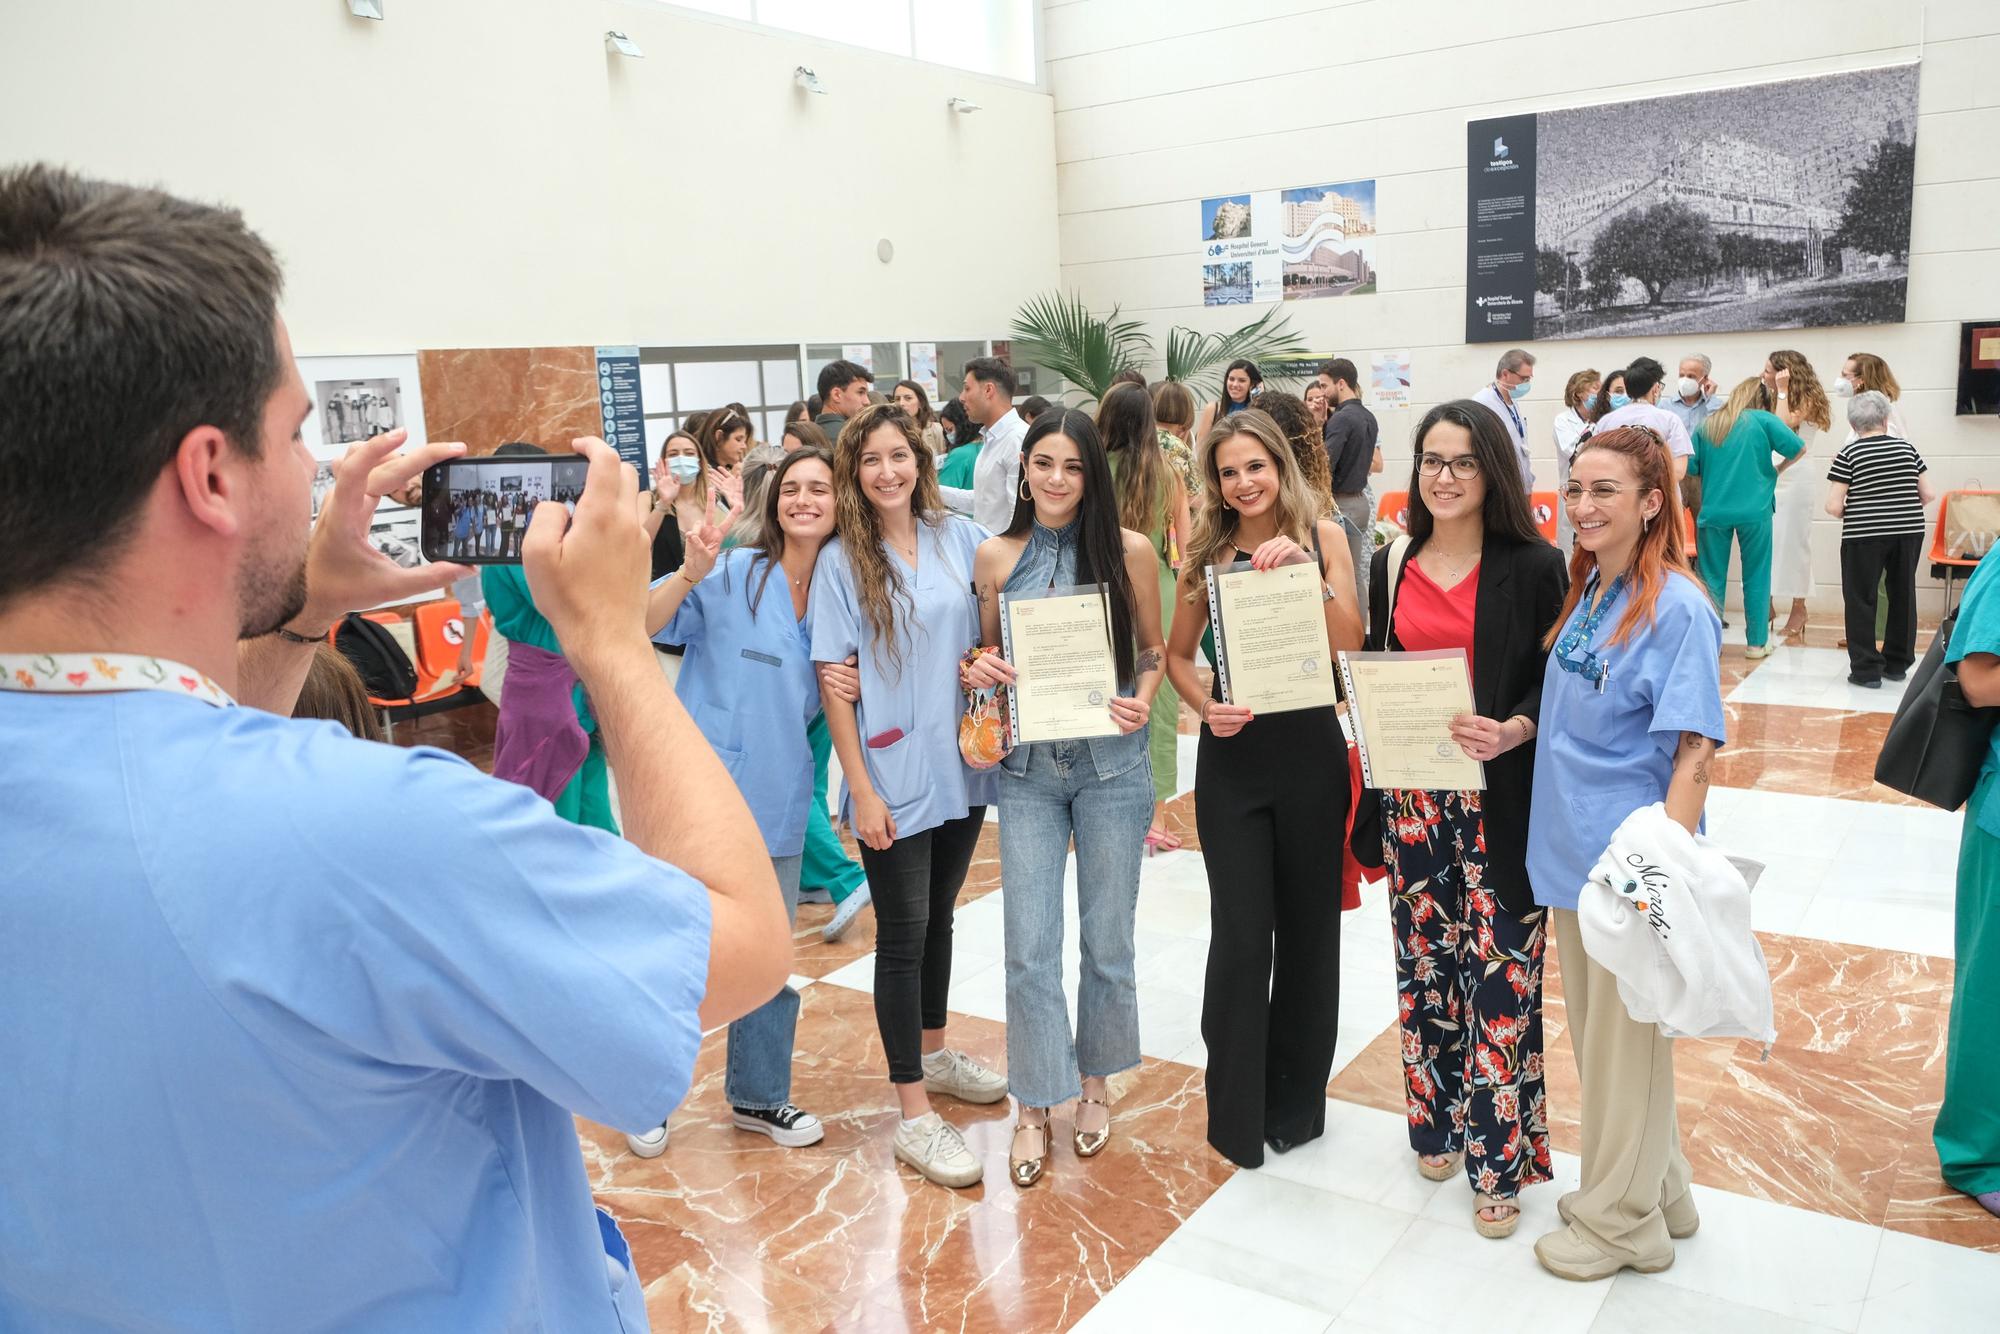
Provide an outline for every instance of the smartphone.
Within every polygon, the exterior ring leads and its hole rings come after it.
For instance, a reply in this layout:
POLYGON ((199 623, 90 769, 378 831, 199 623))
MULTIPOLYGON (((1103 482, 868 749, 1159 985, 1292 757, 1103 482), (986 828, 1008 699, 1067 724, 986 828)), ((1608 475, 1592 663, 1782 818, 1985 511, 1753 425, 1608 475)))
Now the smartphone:
POLYGON ((545 501, 564 502, 573 511, 588 474, 588 460, 577 456, 458 459, 433 466, 424 473, 421 504, 420 548, 426 560, 473 565, 521 563, 521 543, 536 505, 545 501))

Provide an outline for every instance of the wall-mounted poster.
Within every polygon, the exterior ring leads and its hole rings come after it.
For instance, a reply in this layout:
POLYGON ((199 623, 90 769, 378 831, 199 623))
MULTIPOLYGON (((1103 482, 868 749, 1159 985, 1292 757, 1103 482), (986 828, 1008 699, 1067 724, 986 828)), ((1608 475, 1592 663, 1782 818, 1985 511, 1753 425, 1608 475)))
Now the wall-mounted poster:
POLYGON ((1213 306, 1374 292, 1375 181, 1366 180, 1217 197, 1201 200, 1201 262, 1203 305, 1213 306))
POLYGON ((1466 341, 1480 342, 1776 329, 1901 322, 1905 310, 1919 66, 1915 63, 1734 88, 1469 122, 1466 341))
POLYGON ((909 378, 922 386, 927 397, 935 401, 939 396, 938 373, 938 350, 935 342, 913 342, 908 345, 909 378))
MULTIPOLYGON (((319 467, 314 480, 312 501, 314 517, 333 484, 333 464, 353 445, 399 426, 409 431, 408 447, 427 443, 423 405, 416 353, 383 355, 297 358, 300 375, 314 405, 300 431, 319 467)), ((380 508, 382 516, 402 508, 384 500, 380 508)))
POLYGON ((647 447, 640 370, 640 348, 632 346, 597 346, 595 353, 603 439, 644 476, 648 473, 647 447))
POLYGON ((1408 407, 1410 400, 1411 372, 1411 357, 1408 350, 1377 351, 1372 354, 1370 366, 1370 399, 1375 408, 1408 407))

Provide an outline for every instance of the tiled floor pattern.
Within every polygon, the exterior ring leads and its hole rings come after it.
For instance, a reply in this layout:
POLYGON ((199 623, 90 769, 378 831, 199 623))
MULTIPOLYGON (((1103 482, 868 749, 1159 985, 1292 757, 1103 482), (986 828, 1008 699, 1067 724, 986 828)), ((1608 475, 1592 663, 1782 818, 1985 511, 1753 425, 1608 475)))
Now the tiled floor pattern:
MULTIPOLYGON (((1940 1182, 1928 1134, 1940 1093, 1950 984, 1952 882, 1960 818, 1916 805, 1868 780, 1896 696, 1850 688, 1829 627, 1754 664, 1726 646, 1724 688, 1732 733, 1710 808, 1711 833, 1732 851, 1767 863, 1752 902, 1779 998, 1779 1039, 1767 1061, 1753 1043, 1682 1042, 1676 1056, 1684 1144, 1695 1169, 1704 1225, 1665 1274, 1577 1286, 1546 1277, 1528 1251, 1576 1174, 1576 1082, 1564 1028, 1559 962, 1548 969, 1548 1063, 1558 1182, 1527 1192, 1522 1228, 1504 1244, 1476 1237, 1464 1183, 1429 1184, 1412 1170, 1403 1129, 1386 901, 1378 888, 1343 923, 1340 1041, 1324 1139, 1240 1173, 1205 1146, 1199 1008, 1209 920, 1206 878, 1193 832, 1193 737, 1183 737, 1182 790, 1167 816, 1189 847, 1146 863, 1137 935, 1145 1064, 1116 1081, 1115 1140, 1102 1157, 1083 1164, 1059 1141, 1047 1179, 1026 1193, 1007 1184, 1008 1110, 943 1105, 986 1162, 987 1183, 960 1193, 926 1185, 888 1153, 892 1114, 872 1019, 872 915, 835 946, 818 939, 829 908, 802 909, 794 968, 803 986, 794 1097, 829 1124, 823 1145, 792 1152, 726 1127, 722 1034, 711 1034, 664 1158, 637 1160, 614 1131, 580 1122, 598 1197, 625 1221, 656 1330, 1400 1330, 1438 1315, 1499 1329, 1904 1330, 1990 1327, 2000 1286, 2000 1224, 1940 1182)), ((953 973, 953 1041, 1004 1067, 1004 992, 996 831, 987 829, 959 907, 953 973)), ((490 757, 490 710, 466 710, 400 727, 398 738, 490 757)), ((1065 961, 1073 992, 1077 953, 1072 909, 1065 961)))

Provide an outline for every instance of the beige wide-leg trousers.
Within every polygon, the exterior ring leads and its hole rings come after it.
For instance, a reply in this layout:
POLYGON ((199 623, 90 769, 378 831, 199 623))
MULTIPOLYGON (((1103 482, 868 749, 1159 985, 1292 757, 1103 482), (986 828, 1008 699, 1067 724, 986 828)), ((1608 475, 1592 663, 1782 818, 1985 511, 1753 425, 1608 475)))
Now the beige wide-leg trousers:
POLYGON ((1575 911, 1552 911, 1569 1036, 1581 1081, 1582 1190, 1571 1211, 1573 1226, 1608 1255, 1638 1259, 1655 1259, 1673 1250, 1662 1205, 1679 1202, 1690 1188, 1692 1172, 1681 1150, 1675 1102, 1672 1040, 1662 1035, 1655 1024, 1632 1020, 1619 996, 1615 976, 1586 955, 1575 911))

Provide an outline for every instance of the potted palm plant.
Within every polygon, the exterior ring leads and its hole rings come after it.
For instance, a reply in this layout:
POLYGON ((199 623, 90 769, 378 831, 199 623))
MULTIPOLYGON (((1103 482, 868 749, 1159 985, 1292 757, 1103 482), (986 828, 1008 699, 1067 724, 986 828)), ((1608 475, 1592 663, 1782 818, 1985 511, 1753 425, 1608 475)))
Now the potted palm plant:
MULTIPOLYGON (((1140 321, 1122 317, 1118 306, 1102 317, 1091 313, 1077 294, 1048 293, 1033 298, 1017 311, 1011 329, 1015 357, 1057 373, 1089 402, 1101 400, 1121 371, 1145 369, 1154 362, 1155 346, 1140 321)), ((1168 329, 1165 374, 1206 399, 1220 394, 1223 370, 1230 361, 1241 358, 1263 363, 1303 357, 1309 350, 1304 338, 1290 327, 1289 314, 1276 307, 1233 333, 1204 333, 1178 326, 1168 329)), ((1267 379, 1281 382, 1299 377, 1275 366, 1266 371, 1267 379)))

